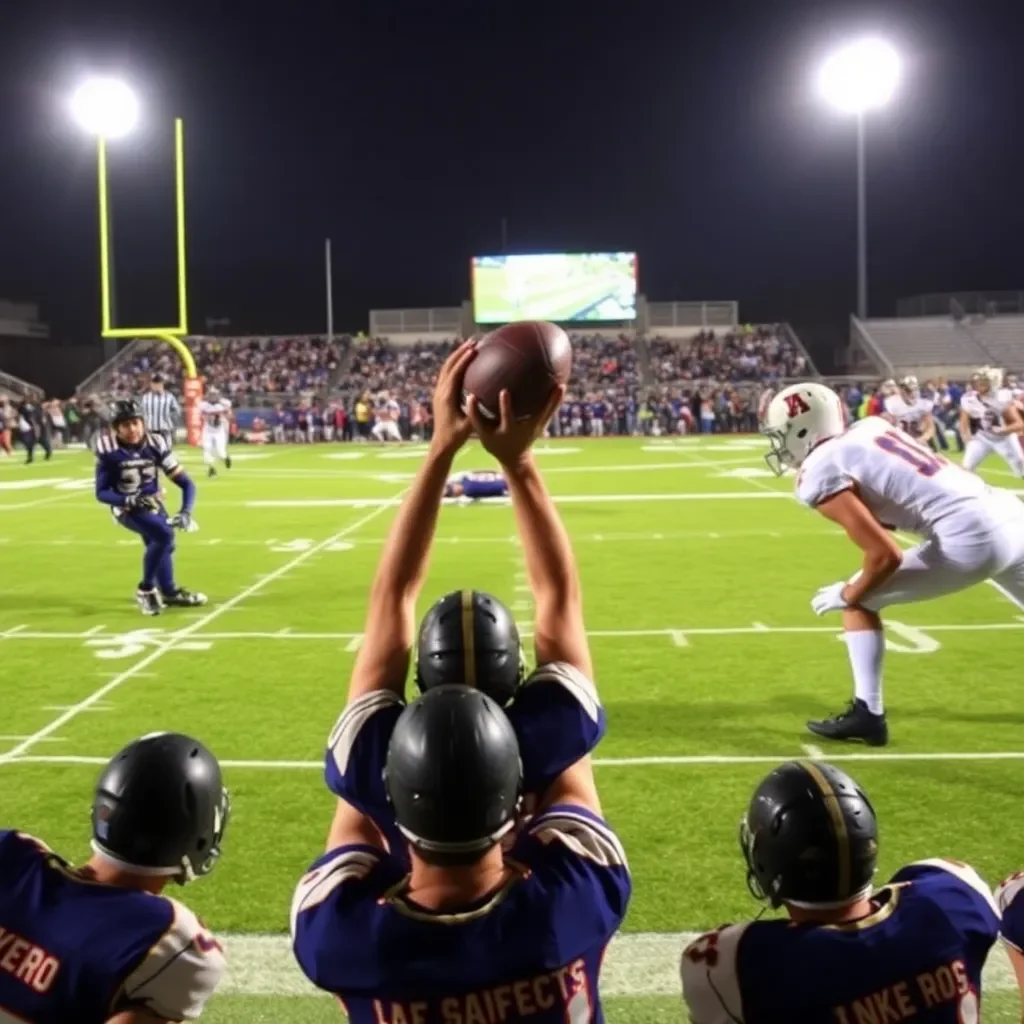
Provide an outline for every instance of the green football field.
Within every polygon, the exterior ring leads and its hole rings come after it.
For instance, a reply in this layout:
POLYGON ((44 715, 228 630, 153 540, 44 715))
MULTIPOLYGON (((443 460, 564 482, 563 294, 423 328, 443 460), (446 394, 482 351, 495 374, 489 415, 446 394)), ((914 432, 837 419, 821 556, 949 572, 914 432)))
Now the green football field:
MULTIPOLYGON (((816 619, 808 603, 817 588, 852 573, 859 559, 838 529, 791 499, 792 482, 768 474, 758 438, 542 441, 537 456, 570 530, 580 565, 599 687, 608 710, 609 731, 596 756, 604 812, 624 838, 636 889, 624 931, 609 954, 602 987, 614 1024, 682 1021, 677 978, 682 935, 756 914, 736 843, 737 824, 755 782, 778 761, 822 754, 846 767, 867 789, 881 818, 881 878, 909 860, 946 855, 972 863, 992 884, 1024 865, 1019 819, 1024 747, 1020 690, 1024 666, 1024 614, 991 586, 891 612, 886 684, 892 743, 882 750, 826 745, 804 731, 804 720, 841 708, 850 694, 849 672, 837 616, 816 619)), ((178 581, 211 596, 207 607, 143 619, 133 602, 142 547, 91 496, 92 457, 82 450, 58 452, 49 464, 0 463, 0 823, 34 833, 73 860, 87 856, 89 794, 99 767, 122 743, 157 728, 187 731, 204 740, 223 761, 234 808, 223 860, 214 874, 183 892, 184 897, 226 941, 231 973, 204 1020, 284 1023, 338 1020, 333 1001, 313 993, 291 964, 285 932, 293 884, 323 847, 333 803, 320 778, 323 743, 343 703, 372 574, 395 506, 425 450, 420 446, 237 447, 235 468, 208 482, 193 450, 183 455, 200 488, 195 512, 202 529, 179 540, 178 581)), ((510 507, 483 505, 445 508, 422 608, 446 590, 469 586, 494 592, 529 631, 531 604, 510 507)), ((998 950, 989 963, 985 1021, 1020 1020, 1009 967, 998 950)), ((489 468, 488 457, 470 446, 459 457, 457 469, 489 468)), ((991 483, 1013 484, 1001 463, 986 469, 991 483)))

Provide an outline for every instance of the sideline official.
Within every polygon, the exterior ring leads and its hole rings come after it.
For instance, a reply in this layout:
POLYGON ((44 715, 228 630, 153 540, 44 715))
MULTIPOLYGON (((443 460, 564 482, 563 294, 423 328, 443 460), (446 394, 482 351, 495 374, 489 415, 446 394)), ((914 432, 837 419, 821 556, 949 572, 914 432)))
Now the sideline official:
POLYGON ((158 434, 164 438, 169 448, 173 446, 176 427, 181 418, 181 407, 176 397, 165 389, 164 381, 161 375, 155 374, 151 379, 149 391, 142 396, 140 403, 147 432, 158 434))

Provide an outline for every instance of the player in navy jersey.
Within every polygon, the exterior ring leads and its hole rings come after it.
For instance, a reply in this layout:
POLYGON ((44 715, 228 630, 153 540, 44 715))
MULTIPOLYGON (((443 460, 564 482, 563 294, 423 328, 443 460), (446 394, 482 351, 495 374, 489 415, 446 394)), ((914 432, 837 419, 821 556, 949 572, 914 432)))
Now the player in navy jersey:
POLYGON ((996 902, 1001 914, 1000 934, 1009 956, 1024 1002, 1024 872, 1019 872, 1006 879, 997 889, 995 895, 996 902))
POLYGON ((228 815, 228 800, 216 758, 199 742, 177 733, 154 733, 133 742, 115 756, 98 779, 92 806, 93 855, 85 865, 75 869, 32 835, 0 830, 0 1020, 40 1024, 156 1024, 197 1018, 225 969, 221 947, 187 906, 161 894, 170 881, 183 884, 209 872, 216 863, 228 815))
POLYGON ((117 402, 111 432, 101 434, 96 443, 95 491, 97 500, 110 506, 116 522, 139 535, 144 542, 143 573, 135 596, 143 615, 158 615, 165 605, 192 607, 207 604, 206 596, 178 586, 174 579, 173 558, 175 547, 174 529, 194 530, 192 515, 196 488, 161 435, 146 431, 139 406, 134 400, 117 402), (170 518, 161 502, 158 474, 161 469, 183 492, 180 512, 170 518))
POLYGON ((499 471, 470 471, 450 477, 446 484, 445 498, 463 498, 469 501, 477 501, 483 499, 506 497, 508 493, 508 485, 499 471))
MULTIPOLYGON (((546 726, 556 746, 566 704, 604 724, 593 685, 576 570, 567 535, 527 450, 556 406, 532 423, 515 423, 506 394, 497 430, 479 423, 472 398, 465 417, 458 408, 462 374, 475 349, 471 341, 452 356, 442 369, 434 399, 435 429, 430 451, 396 518, 372 588, 364 638, 350 682, 349 705, 329 739, 328 777, 378 800, 373 786, 381 782, 393 822, 382 832, 360 809, 339 798, 326 849, 296 889, 292 912, 293 949, 309 979, 341 1000, 352 1024, 454 1024, 486 1020, 552 1022, 603 1021, 597 987, 601 958, 626 909, 631 885, 621 844, 602 818, 589 757, 581 757, 547 780, 528 823, 522 818, 527 750, 546 726), (484 443, 505 467, 537 600, 537 659, 564 679, 550 684, 533 717, 535 736, 523 737, 493 699, 465 682, 488 682, 489 653, 517 674, 506 635, 478 661, 475 640, 490 641, 476 596, 459 597, 466 621, 459 655, 465 664, 455 683, 427 684, 424 696, 405 707, 402 700, 414 634, 414 610, 451 461, 475 425, 484 443), (392 716, 386 729, 371 725, 392 716)), ((458 657, 437 651, 440 665, 455 674, 458 657)), ((512 707, 527 693, 546 689, 525 682, 512 707)))
POLYGON ((692 1024, 851 1024, 912 1019, 923 1024, 960 1024, 981 1021, 981 970, 999 931, 999 914, 986 884, 969 865, 939 858, 913 863, 897 871, 884 887, 873 889, 878 847, 877 819, 867 796, 847 774, 821 761, 789 762, 770 773, 756 789, 739 832, 747 867, 748 885, 754 895, 786 910, 787 917, 727 925, 701 936, 684 950, 682 961, 683 992, 692 1024))

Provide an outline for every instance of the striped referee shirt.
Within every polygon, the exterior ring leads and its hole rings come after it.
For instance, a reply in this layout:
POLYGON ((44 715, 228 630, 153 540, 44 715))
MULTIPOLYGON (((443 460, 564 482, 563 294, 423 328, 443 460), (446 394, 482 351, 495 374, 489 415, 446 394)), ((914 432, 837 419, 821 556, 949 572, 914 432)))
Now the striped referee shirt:
POLYGON ((174 430, 181 411, 177 398, 172 394, 166 391, 159 392, 149 391, 142 396, 140 403, 146 428, 153 431, 169 431, 174 430))

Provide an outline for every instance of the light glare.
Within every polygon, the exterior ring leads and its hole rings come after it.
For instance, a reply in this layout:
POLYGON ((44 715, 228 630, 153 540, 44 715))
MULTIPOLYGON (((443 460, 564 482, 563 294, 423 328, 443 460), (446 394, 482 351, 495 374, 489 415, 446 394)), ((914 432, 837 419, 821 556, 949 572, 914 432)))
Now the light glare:
POLYGON ((117 138, 128 134, 135 125, 138 117, 138 100, 129 86, 121 80, 110 78, 95 78, 84 83, 74 93, 71 103, 72 115, 81 127, 91 134, 108 139, 117 138))
POLYGON ((882 39, 867 38, 856 42, 840 49, 826 60, 819 73, 818 88, 825 101, 839 111, 845 113, 860 114, 885 106, 894 95, 900 79, 900 59, 894 47, 882 39))

